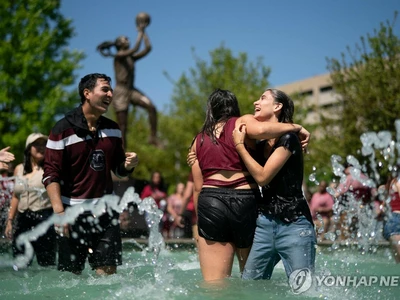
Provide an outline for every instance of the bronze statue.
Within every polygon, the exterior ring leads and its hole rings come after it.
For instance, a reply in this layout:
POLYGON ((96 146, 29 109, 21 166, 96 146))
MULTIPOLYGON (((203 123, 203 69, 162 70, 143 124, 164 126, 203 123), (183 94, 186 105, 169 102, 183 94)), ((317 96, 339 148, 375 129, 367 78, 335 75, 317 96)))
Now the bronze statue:
POLYGON ((105 57, 114 57, 114 67, 116 83, 112 103, 116 113, 117 121, 121 129, 123 142, 126 148, 126 139, 128 112, 130 103, 140 106, 148 111, 151 134, 148 142, 157 146, 157 113, 156 108, 148 97, 134 86, 135 68, 135 62, 148 54, 151 50, 151 45, 148 37, 144 30, 150 23, 150 16, 146 13, 141 12, 136 16, 136 24, 138 33, 135 45, 130 49, 129 39, 125 36, 119 36, 114 42, 106 41, 97 46, 97 50, 105 57), (142 41, 144 42, 144 49, 139 51, 142 41), (116 53, 111 52, 112 47, 116 47, 116 53))

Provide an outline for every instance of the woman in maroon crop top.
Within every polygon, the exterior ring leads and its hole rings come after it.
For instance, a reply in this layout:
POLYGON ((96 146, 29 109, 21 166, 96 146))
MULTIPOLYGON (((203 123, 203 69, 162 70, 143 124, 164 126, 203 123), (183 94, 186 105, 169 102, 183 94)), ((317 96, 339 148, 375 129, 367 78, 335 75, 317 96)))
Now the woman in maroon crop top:
POLYGON ((257 219, 256 203, 262 199, 258 186, 245 167, 235 148, 232 137, 232 133, 235 126, 241 123, 246 123, 248 127, 248 136, 252 139, 274 138, 291 131, 304 132, 303 145, 307 145, 309 138, 309 132, 302 131, 301 125, 291 124, 258 122, 253 115, 247 115, 240 117, 238 102, 234 94, 227 90, 216 89, 209 97, 207 103, 206 119, 200 132, 196 137, 192 145, 191 150, 198 159, 191 163, 194 182, 194 201, 198 217, 198 248, 200 264, 203 277, 206 281, 226 278, 231 275, 232 268, 235 252, 239 260, 240 271, 242 271, 246 262, 252 242, 257 219))
MULTIPOLYGON (((389 206, 391 210, 389 214, 389 218, 385 224, 383 232, 384 237, 389 240, 391 245, 395 261, 400 265, 400 194, 400 176, 398 175, 390 181, 388 193, 390 197, 390 201, 389 206)), ((400 166, 398 166, 398 172, 400 171, 399 168, 400 166)))

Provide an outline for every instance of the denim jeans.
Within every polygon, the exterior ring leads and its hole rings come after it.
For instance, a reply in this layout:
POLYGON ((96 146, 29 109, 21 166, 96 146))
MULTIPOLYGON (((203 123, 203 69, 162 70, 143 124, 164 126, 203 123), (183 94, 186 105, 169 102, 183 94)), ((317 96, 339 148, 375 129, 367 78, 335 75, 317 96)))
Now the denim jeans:
POLYGON ((283 222, 279 219, 267 214, 260 213, 257 220, 257 225, 253 243, 242 277, 244 279, 270 279, 274 268, 277 263, 282 260, 288 278, 292 272, 300 269, 307 268, 314 273, 316 246, 316 236, 313 224, 308 221, 304 216, 299 217, 296 221, 289 223, 283 222))
POLYGON ((392 213, 389 219, 386 223, 384 227, 383 234, 384 238, 388 240, 390 239, 390 236, 395 235, 400 235, 400 213, 392 213))

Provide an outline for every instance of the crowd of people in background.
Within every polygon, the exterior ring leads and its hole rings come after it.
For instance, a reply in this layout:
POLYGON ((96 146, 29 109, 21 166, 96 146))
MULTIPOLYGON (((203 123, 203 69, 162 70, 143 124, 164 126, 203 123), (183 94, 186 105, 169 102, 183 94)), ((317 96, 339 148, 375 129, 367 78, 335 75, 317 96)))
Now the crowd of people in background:
MULTIPOLYGON (((188 164, 192 168, 186 181, 173 183, 168 188, 160 171, 154 170, 150 179, 140 192, 140 199, 154 199, 154 207, 163 213, 158 228, 164 239, 183 238, 194 238, 199 252, 200 267, 205 281, 230 277, 235 254, 238 258, 243 279, 269 279, 276 263, 282 259, 288 276, 296 269, 305 268, 314 269, 316 243, 329 239, 333 241, 356 240, 363 225, 361 215, 372 211, 374 219, 382 224, 383 238, 389 241, 396 261, 400 264, 400 202, 399 165, 394 170, 386 184, 376 188, 368 183, 368 177, 351 163, 345 162, 343 166, 343 177, 334 182, 320 181, 311 194, 303 179, 303 151, 309 142, 309 133, 299 125, 292 123, 294 108, 292 100, 280 90, 267 89, 255 103, 255 114, 241 116, 235 95, 229 91, 217 89, 208 98, 205 124, 194 140, 188 156, 188 164), (287 244, 296 243, 302 246, 288 251, 287 244), (265 253, 259 249, 269 249, 265 253)), ((79 85, 80 105, 55 124, 49 136, 39 133, 27 135, 22 163, 13 168, 14 156, 8 147, 0 150, 1 190, 0 198, 1 230, 12 243, 13 256, 24 253, 24 248, 17 244, 18 236, 33 229, 42 222, 55 215, 58 221, 33 243, 38 264, 42 266, 57 265, 58 270, 81 274, 87 259, 90 266, 99 275, 114 274, 122 263, 121 216, 113 205, 106 202, 106 214, 98 216, 88 209, 81 212, 72 225, 62 218, 81 204, 100 204, 104 196, 114 194, 113 177, 128 178, 140 161, 135 152, 125 152, 121 133, 117 123, 103 116, 112 102, 111 79, 104 74, 93 73, 83 77, 79 85)))

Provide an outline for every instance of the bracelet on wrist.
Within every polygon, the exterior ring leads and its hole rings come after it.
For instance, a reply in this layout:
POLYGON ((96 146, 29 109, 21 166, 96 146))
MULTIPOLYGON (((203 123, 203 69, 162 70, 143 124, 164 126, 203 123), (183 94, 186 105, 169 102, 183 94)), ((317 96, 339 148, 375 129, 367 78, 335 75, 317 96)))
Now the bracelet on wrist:
POLYGON ((55 212, 55 214, 61 214, 65 212, 66 211, 63 211, 59 212, 55 212))
POLYGON ((242 142, 238 142, 240 143, 236 143, 235 146, 236 148, 237 146, 237 145, 241 144, 245 144, 242 142))

